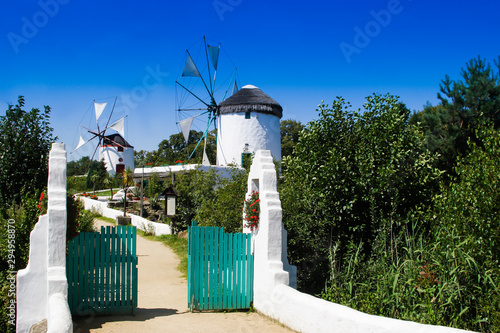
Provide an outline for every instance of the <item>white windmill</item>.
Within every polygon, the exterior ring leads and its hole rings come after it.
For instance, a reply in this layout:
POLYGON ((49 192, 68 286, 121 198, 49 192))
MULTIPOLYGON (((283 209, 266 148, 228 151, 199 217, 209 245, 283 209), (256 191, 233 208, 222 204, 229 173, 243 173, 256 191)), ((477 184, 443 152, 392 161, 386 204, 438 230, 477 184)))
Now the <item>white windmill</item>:
POLYGON ((207 137, 212 132, 217 136, 218 103, 225 99, 228 95, 235 93, 238 89, 236 81, 236 68, 227 55, 223 51, 220 44, 216 46, 208 45, 204 36, 203 41, 196 44, 190 50, 186 50, 186 60, 181 74, 176 82, 176 114, 177 122, 187 144, 191 128, 194 127, 203 133, 195 148, 190 152, 189 159, 193 156, 195 151, 203 142, 203 165, 210 165, 206 150, 207 137))
POLYGON ((134 147, 129 144, 124 138, 125 120, 126 116, 121 118, 109 125, 112 118, 116 103, 116 97, 111 112, 104 125, 98 123, 108 103, 99 103, 94 100, 93 107, 95 112, 96 130, 92 130, 83 126, 87 133, 84 135, 80 135, 79 141, 77 146, 71 153, 97 138, 97 144, 92 155, 91 160, 93 160, 98 149, 99 151, 99 159, 104 161, 108 172, 112 175, 116 173, 121 173, 128 168, 134 169, 134 147), (88 140, 83 139, 86 136, 88 140), (110 134, 110 130, 113 130, 110 134))
MULTIPOLYGON (((281 105, 257 87, 250 85, 244 86, 239 90, 235 79, 236 69, 233 65, 229 75, 219 84, 217 75, 222 70, 221 66, 228 62, 219 62, 219 58, 221 47, 208 45, 204 37, 203 42, 198 52, 202 60, 195 61, 187 49, 187 58, 181 76, 176 82, 183 96, 177 99, 178 122, 187 144, 189 134, 193 121, 200 121, 204 126, 204 135, 198 144, 206 140, 209 130, 213 128, 216 136, 217 158, 216 164, 219 166, 236 165, 242 166, 247 156, 260 149, 269 150, 277 161, 281 159, 280 121, 283 111, 281 105), (196 66, 206 61, 206 66, 196 66)), ((209 164, 204 150, 203 164, 209 164)))

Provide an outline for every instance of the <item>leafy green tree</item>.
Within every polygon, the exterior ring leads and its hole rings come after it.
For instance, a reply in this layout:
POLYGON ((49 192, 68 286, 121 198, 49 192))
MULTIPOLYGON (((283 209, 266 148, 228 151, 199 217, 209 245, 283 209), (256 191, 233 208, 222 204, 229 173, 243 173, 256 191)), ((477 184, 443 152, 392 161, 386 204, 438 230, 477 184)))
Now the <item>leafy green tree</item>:
POLYGON ((449 76, 442 80, 438 97, 441 103, 434 107, 430 105, 425 106, 424 110, 412 116, 411 123, 418 124, 426 134, 429 150, 438 152, 441 156, 439 163, 440 168, 452 175, 458 156, 465 156, 468 152, 468 139, 481 143, 475 135, 477 129, 482 125, 492 124, 496 128, 500 127, 500 90, 499 61, 495 61, 495 69, 479 56, 477 59, 471 59, 461 71, 462 80, 451 80, 449 76))
POLYGON ((134 157, 135 167, 136 167, 140 168, 145 166, 146 165, 154 162, 154 155, 155 151, 151 152, 142 150, 138 151, 134 151, 134 157))
POLYGON ((171 219, 175 228, 179 230, 183 230, 190 226, 196 215, 198 209, 203 201, 214 197, 214 192, 218 179, 217 173, 213 169, 206 172, 195 170, 176 175, 176 177, 174 185, 178 194, 177 201, 176 216, 171 219))
POLYGON ((49 123, 50 115, 50 106, 45 106, 43 110, 32 108, 30 112, 23 110, 25 102, 24 96, 19 96, 17 106, 9 105, 5 115, 0 117, 0 205, 7 205, 13 202, 20 203, 23 193, 34 193, 46 186, 48 171, 47 161, 51 144, 58 139, 53 136, 53 130, 49 123))
POLYGON ((103 181, 103 185, 107 188, 109 188, 110 192, 110 200, 113 196, 113 186, 114 182, 112 177, 111 177, 109 173, 106 173, 106 175, 103 181))
POLYGON ((300 133, 305 127, 301 122, 295 120, 290 119, 286 120, 282 120, 280 124, 281 140, 281 150, 282 158, 292 154, 294 148, 298 141, 300 133))
POLYGON ((396 236, 405 226, 402 222, 415 206, 427 201, 432 195, 439 172, 431 167, 435 157, 425 149, 423 135, 413 126, 408 125, 409 111, 398 99, 390 95, 373 95, 368 97, 363 111, 351 111, 351 105, 341 98, 336 99, 331 108, 321 104, 319 111, 319 119, 311 122, 301 133, 293 154, 283 159, 284 179, 281 190, 284 219, 289 235, 289 248, 292 262, 299 267, 299 288, 315 292, 322 288, 331 271, 331 251, 338 245, 338 255, 342 256, 347 251, 349 243, 362 244, 362 254, 370 257, 376 237, 386 237, 390 254, 397 255, 398 247, 396 236))
MULTIPOLYGON (((204 133, 191 130, 190 133, 187 145, 186 144, 182 133, 173 134, 169 138, 162 141, 160 143, 157 150, 153 154, 154 165, 167 164, 174 164, 178 161, 183 161, 187 162, 194 150, 194 154, 189 161, 191 163, 198 164, 202 163, 204 143, 203 141, 198 144, 204 133)), ((216 157, 216 150, 215 137, 213 133, 208 133, 207 138, 207 145, 206 150, 209 160, 214 164, 216 157)))
POLYGON ((247 188, 248 172, 238 169, 232 169, 230 178, 218 177, 217 184, 211 195, 203 197, 196 212, 195 219, 201 226, 212 226, 223 227, 225 232, 242 232, 242 215, 243 205, 247 188))
POLYGON ((224 177, 214 169, 207 171, 195 170, 180 174, 176 176, 176 180, 174 185, 178 193, 176 215, 172 220, 176 229, 181 230, 185 229, 190 226, 192 221, 197 221, 198 225, 207 226, 215 226, 224 227, 226 232, 241 232, 242 226, 242 209, 245 198, 248 171, 236 169, 231 170, 230 178, 224 177))
POLYGON ((459 153, 456 141, 461 131, 459 118, 456 113, 450 112, 440 104, 436 106, 427 104, 422 111, 412 115, 409 121, 410 123, 419 127, 425 135, 427 148, 432 152, 439 153, 440 157, 436 162, 439 169, 447 171, 449 175, 456 163, 456 159, 459 153))
POLYGON ((76 175, 84 175, 87 173, 89 166, 91 162, 89 157, 87 156, 83 156, 83 157, 76 161, 71 161, 67 163, 67 176, 70 177, 76 175))
POLYGON ((443 187, 440 195, 436 196, 433 201, 433 208, 426 217, 434 227, 433 252, 436 258, 435 271, 443 286, 435 296, 440 298, 441 303, 447 302, 440 315, 459 327, 480 331, 497 331, 500 325, 500 243, 500 133, 491 126, 479 129, 474 135, 481 142, 480 146, 469 140, 469 154, 463 158, 459 158, 456 169, 457 179, 447 187, 443 187))
POLYGON ((99 161, 92 161, 88 167, 87 179, 86 184, 87 188, 92 188, 95 193, 96 186, 98 190, 103 188, 103 182, 106 177, 107 171, 104 160, 99 161))
POLYGON ((163 184, 160 180, 159 176, 157 174, 153 174, 149 177, 147 187, 147 195, 153 208, 157 208, 158 204, 158 199, 159 195, 162 191, 164 188, 163 184))

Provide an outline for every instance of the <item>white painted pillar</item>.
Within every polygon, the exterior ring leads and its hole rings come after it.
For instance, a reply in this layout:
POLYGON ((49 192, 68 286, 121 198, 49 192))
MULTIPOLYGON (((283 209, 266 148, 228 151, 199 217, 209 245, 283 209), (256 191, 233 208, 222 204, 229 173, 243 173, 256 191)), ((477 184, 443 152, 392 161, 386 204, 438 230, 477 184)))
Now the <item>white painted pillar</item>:
POLYGON ((48 310, 48 332, 54 332, 68 329, 72 332, 72 325, 71 316, 69 316, 70 321, 62 320, 62 327, 61 324, 61 318, 67 318, 69 311, 67 300, 68 287, 66 275, 66 236, 67 222, 66 199, 67 188, 66 175, 66 156, 65 145, 62 143, 53 143, 49 158, 48 197, 48 249, 47 258, 48 270, 47 268, 48 282, 47 290, 48 310), (55 302, 56 299, 64 299, 67 303, 55 302), (61 306, 50 306, 53 304, 58 304, 61 306))
POLYGON ((30 243, 29 260, 26 269, 20 270, 17 275, 17 332, 29 332, 34 325, 42 324, 45 319, 47 325, 47 332, 56 332, 61 333, 72 332, 72 320, 67 301, 68 286, 66 276, 66 227, 67 223, 66 202, 66 153, 64 143, 53 143, 49 156, 48 201, 48 207, 47 214, 40 216, 38 222, 30 235, 30 243))
MULTIPOLYGON (((282 284, 296 287, 296 267, 289 264, 287 258, 286 230, 283 228, 281 203, 277 189, 277 175, 270 150, 259 150, 255 154, 249 175, 247 198, 253 190, 259 191, 260 205, 260 216, 258 228, 252 232, 252 238, 254 254, 254 305, 256 309, 266 314, 270 314, 273 302, 271 298, 272 292, 276 286, 282 284)), ((249 228, 244 228, 245 233, 250 232, 249 228)))

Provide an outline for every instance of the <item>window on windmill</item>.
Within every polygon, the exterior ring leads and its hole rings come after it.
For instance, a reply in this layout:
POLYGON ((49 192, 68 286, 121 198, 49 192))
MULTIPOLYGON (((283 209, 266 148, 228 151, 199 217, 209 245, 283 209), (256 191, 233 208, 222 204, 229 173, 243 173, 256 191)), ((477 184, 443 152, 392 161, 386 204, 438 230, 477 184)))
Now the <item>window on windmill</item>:
POLYGON ((251 117, 251 113, 249 112, 245 112, 245 119, 250 119, 251 117))
POLYGON ((118 152, 123 152, 124 150, 125 149, 121 146, 118 147, 118 152))

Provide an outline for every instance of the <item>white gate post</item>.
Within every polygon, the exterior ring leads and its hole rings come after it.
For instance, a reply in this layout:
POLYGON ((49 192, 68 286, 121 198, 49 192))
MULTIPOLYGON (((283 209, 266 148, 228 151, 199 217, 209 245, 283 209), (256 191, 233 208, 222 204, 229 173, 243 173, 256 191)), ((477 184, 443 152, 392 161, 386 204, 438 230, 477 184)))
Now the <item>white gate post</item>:
POLYGON ((49 156, 48 199, 48 205, 47 214, 40 216, 38 222, 30 235, 30 247, 29 260, 26 269, 19 270, 17 276, 17 332, 29 332, 32 326, 46 322, 48 332, 72 332, 72 320, 67 301, 68 286, 66 276, 66 227, 67 223, 66 200, 66 152, 64 143, 53 143, 49 156))
MULTIPOLYGON (((296 267, 289 264, 287 257, 287 235, 282 222, 282 214, 281 203, 277 189, 277 176, 270 150, 258 150, 255 155, 249 172, 247 198, 254 190, 259 192, 260 205, 260 216, 258 228, 252 232, 252 236, 254 255, 254 308, 266 314, 270 314, 272 303, 271 295, 273 290, 277 285, 284 284, 296 288, 296 267)), ((244 228, 245 233, 250 232, 249 228, 244 228)))

